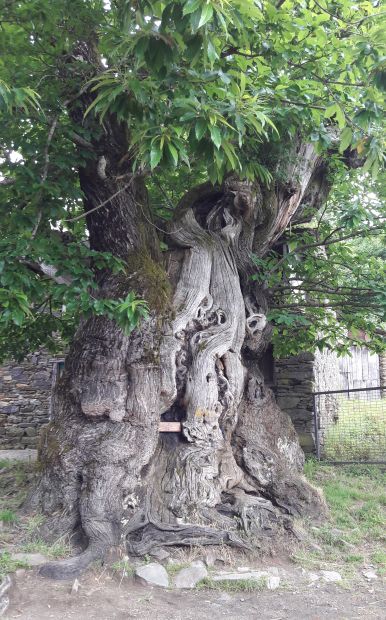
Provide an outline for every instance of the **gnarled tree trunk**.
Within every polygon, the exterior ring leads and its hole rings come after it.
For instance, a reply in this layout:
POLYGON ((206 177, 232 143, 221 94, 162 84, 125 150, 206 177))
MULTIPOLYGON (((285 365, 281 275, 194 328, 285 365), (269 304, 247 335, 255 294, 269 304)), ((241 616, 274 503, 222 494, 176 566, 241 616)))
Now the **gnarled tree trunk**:
POLYGON ((267 303, 264 294, 250 278, 254 270, 251 254, 263 255, 281 234, 301 204, 315 205, 325 193, 324 167, 310 145, 297 145, 286 171, 287 182, 269 191, 230 176, 217 188, 208 183, 188 191, 177 209, 168 234, 169 250, 161 260, 158 250, 157 228, 153 226, 142 179, 135 177, 120 179, 118 148, 105 153, 106 169, 101 172, 96 161, 81 173, 91 248, 111 252, 129 263, 127 276, 98 273, 101 296, 119 297, 134 289, 149 301, 152 315, 127 337, 115 323, 103 317, 92 317, 80 325, 53 397, 53 416, 42 440, 40 458, 43 470, 40 482, 29 504, 49 516, 49 529, 56 535, 81 528, 89 543, 85 552, 77 557, 43 566, 42 574, 60 579, 75 576, 113 545, 125 544, 130 553, 142 555, 161 545, 228 544, 245 548, 289 525, 292 516, 321 513, 324 509, 323 501, 302 477, 303 456, 290 420, 277 406, 259 371, 259 359, 269 340, 270 328, 266 321, 267 303), (159 433, 159 421, 181 421, 182 433, 159 433), (103 208, 93 208, 114 196, 103 208))

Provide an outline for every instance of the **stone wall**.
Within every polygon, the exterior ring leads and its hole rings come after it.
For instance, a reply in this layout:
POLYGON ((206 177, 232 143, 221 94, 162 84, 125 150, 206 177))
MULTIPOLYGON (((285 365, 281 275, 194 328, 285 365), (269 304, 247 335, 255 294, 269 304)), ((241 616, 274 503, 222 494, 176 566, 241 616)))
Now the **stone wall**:
MULTIPOLYGON (((275 390, 279 406, 288 413, 292 420, 299 437, 300 443, 305 452, 313 452, 315 447, 314 411, 313 392, 341 389, 341 378, 339 372, 339 361, 336 354, 327 350, 322 352, 318 351, 313 354, 307 353, 275 361, 275 390)), ((321 418, 321 428, 326 428, 337 419, 338 405, 336 395, 317 396, 318 411, 321 418)))
POLYGON ((39 431, 42 425, 48 422, 52 381, 52 375, 56 358, 43 351, 27 356, 23 363, 9 363, 0 367, 0 449, 11 449, 36 448, 37 444, 39 431))
POLYGON ((291 418, 299 437, 300 444, 305 452, 314 452, 313 423, 313 400, 312 393, 314 390, 315 381, 314 370, 314 354, 302 353, 302 354, 283 359, 275 360, 274 377, 275 392, 277 397, 278 404, 291 418))

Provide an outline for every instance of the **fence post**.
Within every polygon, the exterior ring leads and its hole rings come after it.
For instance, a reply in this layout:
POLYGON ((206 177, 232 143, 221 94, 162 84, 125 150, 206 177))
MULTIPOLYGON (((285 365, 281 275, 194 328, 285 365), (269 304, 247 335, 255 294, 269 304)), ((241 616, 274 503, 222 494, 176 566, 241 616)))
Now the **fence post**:
POLYGON ((317 394, 313 393, 313 400, 314 422, 315 442, 316 452, 316 456, 319 461, 320 459, 320 440, 319 435, 318 420, 318 416, 316 402, 316 395, 317 394))

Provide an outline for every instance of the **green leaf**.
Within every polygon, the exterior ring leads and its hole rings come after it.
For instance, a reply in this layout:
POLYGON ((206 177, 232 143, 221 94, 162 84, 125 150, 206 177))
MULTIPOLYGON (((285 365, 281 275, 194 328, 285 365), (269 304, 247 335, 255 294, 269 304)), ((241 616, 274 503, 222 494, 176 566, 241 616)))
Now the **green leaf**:
POLYGON ((216 126, 210 126, 210 132, 212 141, 215 145, 217 149, 219 149, 221 145, 222 141, 221 133, 218 127, 216 126))
POLYGON ((336 114, 337 107, 335 103, 326 108, 324 115, 324 118, 330 118, 336 114))
POLYGON ((203 119, 201 118, 196 121, 195 128, 195 134, 197 141, 201 140, 206 131, 207 127, 207 122, 203 119))
POLYGON ((209 21, 210 21, 213 16, 213 6, 210 4, 205 4, 202 9, 200 19, 198 24, 197 29, 201 28, 204 25, 209 21))
POLYGON ((352 141, 352 139, 353 133, 351 128, 349 127, 345 127, 345 128, 342 132, 341 136, 341 140, 339 148, 339 152, 342 153, 348 148, 352 141))
POLYGON ((244 72, 241 72, 240 75, 240 95, 243 96, 245 92, 246 86, 246 76, 244 72))
POLYGON ((233 170, 240 169, 240 162, 238 159, 233 146, 229 143, 225 141, 224 141, 222 145, 222 147, 224 150, 231 165, 233 170))
POLYGON ((213 67, 214 61, 218 59, 218 55, 216 50, 211 40, 209 38, 207 46, 207 50, 208 58, 210 62, 212 67, 213 67))
POLYGON ((342 129, 345 127, 346 123, 346 121, 343 109, 342 110, 341 106, 336 106, 336 117, 338 124, 339 128, 342 129))
POLYGON ((376 159, 375 155, 370 153, 365 162, 362 168, 363 172, 366 172, 370 170, 376 159))
POLYGON ((154 141, 151 146, 150 155, 150 165, 152 171, 160 162, 162 157, 162 151, 160 142, 156 141, 154 141))
POLYGON ((12 320, 15 325, 20 326, 24 323, 25 318, 25 314, 20 310, 15 308, 12 311, 12 320))
POLYGON ((177 166, 178 162, 178 152, 174 145, 172 143, 168 142, 167 144, 167 148, 174 162, 174 165, 177 166))
POLYGON ((327 108, 324 114, 325 119, 326 118, 330 118, 334 116, 335 114, 335 117, 338 123, 339 128, 341 129, 346 125, 346 121, 344 111, 340 104, 334 103, 327 108))
POLYGON ((201 2, 201 0, 187 0, 184 5, 183 11, 183 15, 185 16, 192 13, 197 10, 200 6, 201 2))

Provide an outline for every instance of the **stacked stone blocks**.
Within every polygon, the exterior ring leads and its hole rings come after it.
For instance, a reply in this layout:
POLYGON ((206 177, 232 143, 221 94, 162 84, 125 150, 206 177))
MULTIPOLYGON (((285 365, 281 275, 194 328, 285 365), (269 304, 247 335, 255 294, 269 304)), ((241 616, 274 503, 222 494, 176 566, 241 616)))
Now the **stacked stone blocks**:
POLYGON ((29 356, 20 363, 10 362, 0 367, 0 449, 13 449, 36 448, 38 441, 38 435, 42 426, 48 422, 52 382, 52 375, 56 358, 42 350, 29 356))

